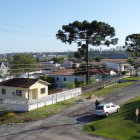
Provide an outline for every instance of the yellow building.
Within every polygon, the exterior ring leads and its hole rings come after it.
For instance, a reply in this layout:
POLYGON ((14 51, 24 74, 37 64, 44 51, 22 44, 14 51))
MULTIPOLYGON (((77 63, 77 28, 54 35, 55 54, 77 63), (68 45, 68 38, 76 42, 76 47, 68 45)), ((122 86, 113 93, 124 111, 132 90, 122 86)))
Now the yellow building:
POLYGON ((36 99, 48 96, 48 84, 50 84, 46 82, 41 80, 36 79, 20 78, 15 78, 1 82, 0 83, 0 99, 6 98, 11 99, 17 99, 17 98, 32 100, 32 99, 36 99))

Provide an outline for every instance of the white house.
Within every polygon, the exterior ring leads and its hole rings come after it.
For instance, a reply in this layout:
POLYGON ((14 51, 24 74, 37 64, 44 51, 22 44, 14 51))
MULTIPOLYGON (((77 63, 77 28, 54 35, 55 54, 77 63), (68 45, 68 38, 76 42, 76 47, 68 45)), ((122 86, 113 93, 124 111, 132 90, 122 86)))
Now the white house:
POLYGON ((41 74, 42 76, 43 72, 42 70, 38 71, 35 71, 27 73, 27 72, 23 74, 20 75, 19 78, 27 78, 38 79, 41 74))
POLYGON ((101 61, 104 61, 104 64, 109 68, 111 68, 117 70, 119 72, 120 72, 124 71, 129 72, 132 67, 131 65, 127 63, 127 59, 105 59, 101 61))
POLYGON ((80 76, 78 76, 74 75, 74 71, 76 70, 72 69, 63 69, 65 70, 61 70, 50 73, 51 76, 54 77, 56 85, 57 85, 57 88, 61 88, 64 87, 64 83, 68 83, 69 81, 69 83, 73 82, 77 80, 78 81, 85 81, 86 79, 86 77, 82 75, 80 76))
POLYGON ((76 67, 80 67, 78 66, 82 63, 81 62, 80 60, 71 59, 68 59, 64 60, 64 62, 60 65, 63 67, 68 68, 72 68, 74 64, 76 67))
MULTIPOLYGON (((50 73, 51 76, 54 77, 56 85, 57 85, 57 88, 61 88, 64 87, 64 83, 71 83, 77 81, 82 82, 86 82, 86 75, 74 75, 74 71, 76 70, 73 69, 66 69, 62 70, 50 73)), ((103 76, 108 75, 114 75, 117 73, 113 70, 106 70, 98 69, 94 69, 89 71, 90 79, 94 79, 96 81, 102 81, 103 76)))

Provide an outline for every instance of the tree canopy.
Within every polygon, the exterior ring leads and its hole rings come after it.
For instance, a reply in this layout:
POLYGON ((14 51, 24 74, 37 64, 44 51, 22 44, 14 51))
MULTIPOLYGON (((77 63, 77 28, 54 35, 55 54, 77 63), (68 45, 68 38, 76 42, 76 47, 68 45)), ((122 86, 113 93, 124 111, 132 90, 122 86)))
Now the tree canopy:
POLYGON ((57 39, 60 39, 63 43, 67 43, 71 44, 71 43, 75 42, 79 45, 77 46, 82 46, 83 43, 81 42, 89 40, 88 41, 88 43, 94 46, 104 45, 109 46, 111 44, 115 45, 116 44, 118 40, 117 38, 113 38, 115 35, 115 29, 109 25, 103 22, 94 21, 90 22, 89 22, 85 20, 83 22, 75 21, 74 22, 67 25, 63 25, 61 31, 60 29, 56 35, 57 39))
POLYGON ((89 45, 96 46, 104 45, 109 46, 110 44, 114 45, 117 44, 118 40, 117 38, 114 38, 115 34, 115 29, 108 24, 103 22, 99 22, 95 20, 91 22, 84 20, 83 22, 75 21, 72 23, 67 24, 69 25, 63 25, 61 31, 60 29, 56 35, 57 39, 61 40, 63 43, 67 43, 71 44, 73 43, 77 43, 78 47, 81 47, 75 55, 78 59, 78 57, 82 57, 82 55, 85 55, 84 59, 86 62, 87 67, 86 72, 86 83, 88 84, 89 75, 88 70, 89 57, 88 50, 89 45), (79 52, 79 56, 78 54, 79 52))
POLYGON ((139 59, 140 55, 140 34, 133 34, 126 36, 125 41, 125 46, 123 46, 127 49, 125 50, 130 53, 132 57, 133 58, 129 58, 128 60, 128 64, 129 62, 133 67, 134 65, 134 67, 136 70, 136 76, 138 73, 138 69, 140 66, 140 57, 139 59))
POLYGON ((33 71, 34 68, 36 68, 36 60, 33 56, 26 54, 16 54, 15 56, 14 54, 12 61, 9 62, 11 66, 10 67, 10 73, 15 74, 13 75, 18 75, 18 74, 26 72, 33 71))
POLYGON ((51 84, 48 86, 49 90, 56 88, 55 79, 51 76, 43 75, 38 78, 42 80, 43 80, 51 84))
POLYGON ((125 42, 125 46, 123 46, 127 49, 125 50, 132 53, 132 55, 139 56, 140 48, 140 34, 132 34, 127 36, 126 35, 125 42))

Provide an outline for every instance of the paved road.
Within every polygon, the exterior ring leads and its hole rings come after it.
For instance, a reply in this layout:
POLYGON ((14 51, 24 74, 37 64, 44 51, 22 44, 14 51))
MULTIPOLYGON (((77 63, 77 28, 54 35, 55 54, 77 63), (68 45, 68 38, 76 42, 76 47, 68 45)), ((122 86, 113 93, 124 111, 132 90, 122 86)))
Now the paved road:
MULTIPOLYGON (((71 108, 61 112, 58 114, 51 117, 47 118, 46 119, 28 123, 3 126, 0 127, 0 140, 109 140, 109 139, 88 134, 82 131, 82 126, 89 122, 94 121, 95 117, 94 116, 94 101, 93 99, 91 100, 85 100, 82 102, 71 108)), ((140 95, 140 81, 137 81, 135 84, 119 90, 118 92, 114 92, 102 98, 102 102, 109 102, 111 101, 117 104, 121 104, 128 100, 137 95, 140 95)))

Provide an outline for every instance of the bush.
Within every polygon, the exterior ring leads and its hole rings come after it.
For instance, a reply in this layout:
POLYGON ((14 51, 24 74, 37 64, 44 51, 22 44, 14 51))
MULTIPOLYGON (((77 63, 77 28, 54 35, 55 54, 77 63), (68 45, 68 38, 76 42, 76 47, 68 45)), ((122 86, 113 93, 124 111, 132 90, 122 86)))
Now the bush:
POLYGON ((125 71, 122 71, 121 74, 124 75, 128 72, 125 71))
POLYGON ((16 114, 11 112, 3 116, 6 118, 12 118, 16 116, 16 114))
POLYGON ((64 83, 64 87, 67 88, 72 89, 70 88, 75 88, 75 83, 73 82, 69 83, 64 83))

